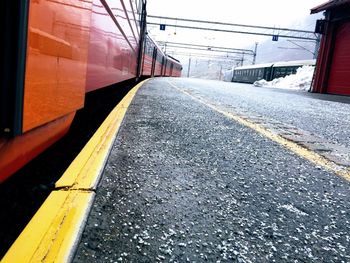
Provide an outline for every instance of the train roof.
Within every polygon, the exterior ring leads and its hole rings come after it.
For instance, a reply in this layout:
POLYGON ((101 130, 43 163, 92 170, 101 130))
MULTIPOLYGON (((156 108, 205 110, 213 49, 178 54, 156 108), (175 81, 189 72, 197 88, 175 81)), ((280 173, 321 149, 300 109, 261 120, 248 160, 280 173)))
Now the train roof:
POLYGON ((177 64, 181 65, 181 62, 173 57, 169 55, 164 53, 156 41, 154 41, 147 33, 146 36, 154 45, 161 54, 168 59, 173 60, 173 62, 177 63, 177 64))
POLYGON ((236 67, 234 70, 252 69, 259 68, 270 67, 274 64, 272 63, 266 63, 262 64, 248 65, 246 66, 236 67))
POLYGON ((164 56, 165 56, 164 52, 162 50, 159 46, 157 42, 152 39, 152 37, 151 37, 147 34, 146 33, 146 38, 150 39, 148 40, 151 41, 156 48, 157 48, 158 52, 159 52, 164 56))
POLYGON ((277 62, 272 65, 275 67, 292 66, 297 66, 301 65, 299 66, 308 65, 314 65, 316 64, 316 60, 297 60, 295 61, 289 61, 281 62, 277 62))
POLYGON ((269 67, 273 66, 275 67, 294 66, 313 65, 313 67, 316 63, 316 60, 297 60, 295 61, 284 61, 280 62, 268 63, 252 65, 237 67, 234 69, 237 70, 252 69, 269 67))
POLYGON ((180 63, 180 61, 173 57, 169 55, 166 56, 168 57, 179 63, 180 63))

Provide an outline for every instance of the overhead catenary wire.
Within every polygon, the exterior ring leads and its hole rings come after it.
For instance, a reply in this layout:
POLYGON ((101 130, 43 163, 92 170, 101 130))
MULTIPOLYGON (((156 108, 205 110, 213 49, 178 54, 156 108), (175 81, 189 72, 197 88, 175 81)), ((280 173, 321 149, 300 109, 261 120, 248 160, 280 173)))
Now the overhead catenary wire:
POLYGON ((166 26, 196 30, 202 30, 220 32, 235 33, 255 35, 268 36, 273 36, 278 35, 278 37, 296 39, 302 39, 309 40, 318 41, 318 37, 313 31, 296 29, 286 28, 270 27, 266 26, 250 25, 231 23, 212 21, 199 20, 182 18, 165 17, 161 16, 148 15, 149 21, 146 23, 149 25, 159 25, 159 23, 154 21, 149 20, 156 19, 161 19, 166 22, 163 22, 166 26), (186 24, 179 24, 178 21, 182 22, 186 22, 186 24), (171 21, 177 21, 174 25, 171 21), (254 31, 249 31, 245 29, 253 30, 254 31), (167 21, 170 21, 168 24, 167 21))

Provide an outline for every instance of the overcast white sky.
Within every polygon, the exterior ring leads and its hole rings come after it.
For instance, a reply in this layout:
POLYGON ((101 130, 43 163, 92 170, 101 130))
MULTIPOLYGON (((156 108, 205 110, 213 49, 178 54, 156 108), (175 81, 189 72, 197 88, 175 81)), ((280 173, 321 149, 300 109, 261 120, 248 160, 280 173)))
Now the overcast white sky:
MULTIPOLYGON (((306 25, 303 21, 310 15, 310 9, 327 1, 324 0, 221 0, 209 1, 199 0, 147 0, 147 6, 148 14, 153 15, 195 19, 254 25, 282 27, 313 30, 315 25, 306 25)), ((148 29, 152 37, 159 41, 186 42, 217 46, 223 46, 241 48, 254 46, 254 43, 264 41, 266 37, 242 35, 242 34, 217 33, 205 31, 200 32, 181 29, 167 28, 165 32, 159 30, 159 26, 149 26, 148 29)))
POLYGON ((269 26, 287 26, 297 20, 310 14, 310 9, 326 1, 324 0, 241 0, 217 0, 213 1, 195 0, 148 0, 147 2, 148 14, 166 16, 201 19, 207 20, 249 24, 259 24, 269 26))

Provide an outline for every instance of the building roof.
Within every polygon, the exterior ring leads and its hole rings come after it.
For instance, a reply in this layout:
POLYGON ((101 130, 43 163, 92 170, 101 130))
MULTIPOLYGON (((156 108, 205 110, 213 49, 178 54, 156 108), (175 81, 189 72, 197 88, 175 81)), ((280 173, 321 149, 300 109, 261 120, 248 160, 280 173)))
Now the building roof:
POLYGON ((344 6, 345 5, 349 7, 350 7, 350 0, 331 0, 329 1, 324 3, 311 9, 311 14, 314 14, 319 12, 336 8, 340 6, 344 6))

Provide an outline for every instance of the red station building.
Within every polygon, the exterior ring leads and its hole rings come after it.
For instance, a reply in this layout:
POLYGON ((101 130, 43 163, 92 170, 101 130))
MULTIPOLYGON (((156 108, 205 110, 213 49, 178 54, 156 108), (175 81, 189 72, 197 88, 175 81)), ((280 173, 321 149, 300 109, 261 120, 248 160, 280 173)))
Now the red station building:
POLYGON ((322 35, 321 43, 315 71, 315 76, 312 89, 312 92, 345 95, 350 95, 350 0, 332 0, 311 9, 311 15, 325 10, 325 20, 319 20, 316 25, 316 32, 321 33, 322 35))

